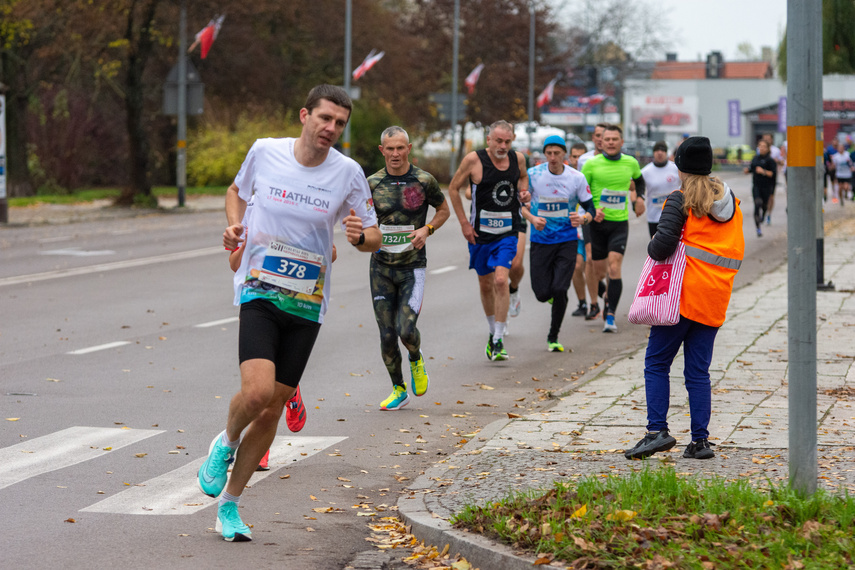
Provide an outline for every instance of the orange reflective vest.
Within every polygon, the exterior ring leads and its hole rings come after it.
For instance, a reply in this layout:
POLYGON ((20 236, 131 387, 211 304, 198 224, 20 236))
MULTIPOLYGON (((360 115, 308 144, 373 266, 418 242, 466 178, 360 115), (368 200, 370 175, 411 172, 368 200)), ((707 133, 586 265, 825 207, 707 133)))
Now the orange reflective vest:
POLYGON ((743 217, 739 205, 740 201, 736 199, 735 214, 729 222, 719 222, 708 216, 698 217, 690 212, 687 217, 682 241, 686 250, 686 265, 681 293, 680 312, 684 317, 709 326, 720 327, 724 322, 733 287, 734 279, 743 259, 745 247, 743 231, 743 217))

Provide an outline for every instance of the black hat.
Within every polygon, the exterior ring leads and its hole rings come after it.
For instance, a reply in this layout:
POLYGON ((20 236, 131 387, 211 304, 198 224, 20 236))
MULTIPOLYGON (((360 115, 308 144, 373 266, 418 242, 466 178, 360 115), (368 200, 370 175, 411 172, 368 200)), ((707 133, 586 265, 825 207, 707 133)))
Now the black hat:
POLYGON ((707 175, 711 173, 713 156, 710 142, 707 137, 694 136, 682 141, 675 153, 675 163, 679 171, 689 174, 700 175, 707 175))
POLYGON ((653 148, 653 152, 659 151, 663 151, 667 152, 668 148, 667 145, 664 141, 659 141, 654 144, 653 148))

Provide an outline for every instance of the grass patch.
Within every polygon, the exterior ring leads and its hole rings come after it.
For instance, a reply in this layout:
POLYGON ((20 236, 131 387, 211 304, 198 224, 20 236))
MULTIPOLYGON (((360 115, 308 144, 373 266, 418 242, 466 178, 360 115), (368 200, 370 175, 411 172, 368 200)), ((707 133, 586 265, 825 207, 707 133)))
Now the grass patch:
MULTIPOLYGON (((114 199, 120 195, 120 189, 114 188, 102 188, 98 189, 84 189, 68 194, 56 194, 40 195, 29 197, 16 197, 7 199, 10 207, 24 207, 42 204, 54 204, 65 205, 92 202, 97 200, 114 199)), ((206 186, 202 187, 186 187, 184 196, 205 195, 225 196, 228 186, 206 186)), ((171 187, 153 187, 154 196, 177 198, 177 188, 171 187)))
POLYGON ((627 476, 602 477, 590 476, 569 485, 558 481, 552 489, 517 494, 484 506, 468 506, 452 521, 456 527, 484 534, 537 556, 540 565, 559 560, 572 568, 784 568, 840 569, 855 564, 855 537, 850 529, 855 517, 855 497, 833 495, 821 490, 807 498, 784 486, 759 491, 746 481, 729 482, 722 479, 699 479, 678 476, 673 469, 646 470, 627 476))

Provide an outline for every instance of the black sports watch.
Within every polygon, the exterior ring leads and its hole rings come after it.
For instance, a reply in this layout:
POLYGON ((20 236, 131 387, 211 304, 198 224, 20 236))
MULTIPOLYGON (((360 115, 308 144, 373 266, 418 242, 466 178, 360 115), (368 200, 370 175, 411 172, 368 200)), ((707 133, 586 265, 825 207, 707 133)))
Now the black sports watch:
POLYGON ((362 232, 358 240, 355 244, 352 245, 357 246, 359 246, 364 244, 365 240, 365 236, 364 232, 362 232))

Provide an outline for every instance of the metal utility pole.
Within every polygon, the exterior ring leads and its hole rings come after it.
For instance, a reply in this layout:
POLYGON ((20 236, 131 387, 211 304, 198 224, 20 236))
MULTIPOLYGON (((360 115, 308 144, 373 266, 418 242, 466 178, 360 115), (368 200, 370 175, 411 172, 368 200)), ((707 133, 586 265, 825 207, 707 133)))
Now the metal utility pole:
POLYGON ((527 126, 529 153, 531 153, 534 147, 533 142, 533 137, 536 130, 534 123, 534 92, 535 70, 535 17, 534 0, 530 0, 529 4, 530 20, 529 59, 528 111, 528 119, 530 124, 527 126))
POLYGON ((817 377, 816 346, 816 284, 815 280, 817 223, 815 187, 818 149, 817 126, 819 122, 814 70, 822 69, 821 12, 812 0, 789 0, 787 15, 787 51, 788 73, 787 89, 788 193, 788 335, 789 380, 788 393, 789 423, 789 483, 792 488, 804 494, 813 494, 817 488, 817 377))
POLYGON ((178 201, 179 208, 185 206, 186 175, 186 138, 187 116, 187 69, 186 4, 186 0, 181 0, 180 9, 179 52, 178 65, 177 138, 177 152, 176 157, 178 201))
MULTIPOLYGON (((352 73, 351 69, 352 57, 351 53, 352 43, 352 0, 346 0, 345 29, 345 44, 344 67, 344 89, 350 97, 351 93, 351 83, 352 73)), ((343 135, 343 153, 347 156, 351 156, 351 129, 350 131, 351 120, 347 121, 343 135)), ((353 113, 351 110, 351 118, 353 113)))
MULTIPOLYGON (((818 141, 815 184, 816 192, 816 235, 817 277, 816 286, 818 291, 834 291, 836 286, 830 281, 826 282, 824 275, 824 231, 823 208, 824 166, 823 148, 824 144, 823 74, 822 65, 818 65, 813 68, 812 82, 816 90, 817 120, 817 127, 816 140, 818 141)), ((814 40, 818 46, 822 46, 822 25, 821 18, 817 18, 818 26, 817 36, 814 40)))
MULTIPOLYGON (((451 143, 450 166, 450 176, 453 177, 456 172, 456 156, 457 152, 456 141, 456 128, 458 120, 458 69, 459 45, 460 0, 455 0, 454 7, 453 46, 452 73, 451 106, 450 117, 451 115, 451 143)), ((461 140, 461 146, 464 141, 461 140)))

